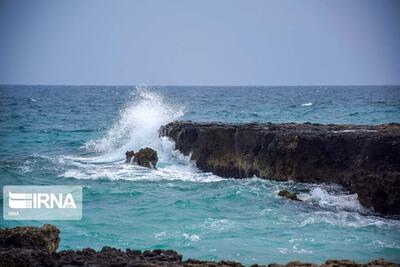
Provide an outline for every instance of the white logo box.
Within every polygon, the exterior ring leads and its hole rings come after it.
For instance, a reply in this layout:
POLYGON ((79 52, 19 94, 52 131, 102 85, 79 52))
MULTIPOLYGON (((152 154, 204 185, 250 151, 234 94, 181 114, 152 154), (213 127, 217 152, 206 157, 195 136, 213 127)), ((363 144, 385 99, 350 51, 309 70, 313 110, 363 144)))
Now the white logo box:
POLYGON ((4 220, 82 220, 82 186, 3 186, 3 216, 4 220))

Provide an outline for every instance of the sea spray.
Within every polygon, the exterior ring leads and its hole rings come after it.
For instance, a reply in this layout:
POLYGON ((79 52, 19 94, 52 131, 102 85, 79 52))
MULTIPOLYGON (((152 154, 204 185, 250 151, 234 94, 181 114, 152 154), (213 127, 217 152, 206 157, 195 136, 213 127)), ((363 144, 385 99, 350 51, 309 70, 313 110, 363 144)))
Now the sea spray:
POLYGON ((354 211, 366 213, 367 209, 365 208, 359 203, 357 194, 336 194, 330 193, 326 190, 320 187, 316 187, 311 189, 310 193, 299 194, 300 199, 311 204, 317 205, 321 207, 334 209, 339 210, 354 211))
POLYGON ((210 182, 219 181, 224 179, 210 173, 202 173, 196 168, 194 163, 190 161, 189 157, 183 155, 174 148, 174 143, 166 137, 159 137, 158 131, 161 126, 179 118, 184 114, 182 106, 169 103, 164 100, 160 94, 143 87, 138 87, 132 93, 132 97, 121 111, 119 117, 102 138, 90 141, 85 144, 84 149, 95 154, 90 156, 64 156, 68 168, 59 176, 80 179, 90 179, 127 180, 134 181, 147 180, 151 181, 166 180, 177 180, 199 182, 210 182), (158 166, 158 170, 152 170, 124 163, 125 159, 125 152, 129 150, 137 151, 145 147, 150 147, 157 150, 159 159, 158 166))
POLYGON ((123 110, 121 110, 119 118, 103 137, 98 140, 86 142, 86 149, 102 154, 95 160, 102 162, 118 161, 123 159, 125 151, 130 150, 136 151, 144 147, 151 147, 158 150, 163 148, 158 135, 158 129, 163 125, 179 118, 184 114, 182 106, 170 104, 165 102, 161 95, 146 88, 142 87, 137 87, 133 94, 131 101, 128 102, 123 110))
MULTIPOLYGON (((279 190, 286 189, 296 192, 308 192, 318 186, 334 196, 345 195, 345 190, 327 185, 312 185, 293 182, 277 182, 254 178, 239 180, 222 179, 209 173, 199 172, 186 157, 174 151, 174 143, 161 139, 156 140, 162 148, 160 154, 164 155, 157 165, 158 171, 124 163, 123 153, 119 154, 120 160, 101 163, 92 161, 123 146, 126 140, 113 143, 109 150, 94 146, 82 147, 87 142, 94 145, 103 138, 118 124, 125 109, 141 97, 139 93, 130 87, 86 87, 14 86, 9 88, 2 86, 3 96, 0 100, 2 158, 0 162, 1 184, 83 185, 84 189, 84 219, 74 224, 61 220, 56 225, 63 231, 59 250, 89 247, 100 249, 104 245, 121 248, 142 249, 173 248, 187 257, 220 260, 236 260, 246 264, 274 262, 286 263, 300 257, 303 261, 322 262, 328 258, 350 258, 365 262, 380 257, 400 262, 400 221, 357 212, 319 206, 310 202, 294 202, 278 197, 279 190), (185 234, 199 236, 198 242, 185 238, 185 234), (38 99, 36 103, 26 104, 29 98, 38 99), (299 254, 300 251, 312 251, 312 254, 299 254)), ((315 87, 260 88, 256 87, 162 87, 158 89, 168 104, 176 99, 185 105, 184 120, 203 121, 243 122, 292 121, 296 122, 372 124, 388 122, 399 122, 399 87, 374 87, 322 87, 317 95, 315 87), (299 103, 313 102, 313 107, 285 109, 292 99, 298 99, 299 103), (372 104, 373 99, 384 99, 386 103, 372 104), (354 111, 359 111, 358 116, 347 116, 354 111), (251 112, 258 113, 258 117, 250 117, 251 112)), ((21 224, 3 220, 2 227, 14 227, 21 224)), ((30 225, 38 225, 42 223, 31 221, 30 225)))

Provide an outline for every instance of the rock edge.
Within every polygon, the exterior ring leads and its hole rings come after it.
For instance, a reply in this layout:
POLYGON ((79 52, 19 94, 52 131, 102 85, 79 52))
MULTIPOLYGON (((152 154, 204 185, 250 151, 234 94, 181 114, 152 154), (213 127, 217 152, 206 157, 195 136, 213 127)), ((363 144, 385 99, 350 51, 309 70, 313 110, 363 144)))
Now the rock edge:
MULTIPOLYGON (((229 261, 222 261, 216 262, 191 259, 182 261, 182 256, 173 250, 160 250, 144 251, 127 249, 126 251, 109 247, 103 247, 99 252, 89 248, 81 250, 65 250, 56 252, 60 241, 59 235, 60 231, 53 225, 47 224, 40 228, 34 227, 18 227, 6 229, 0 229, 0 267, 32 267, 41 266, 46 267, 77 266, 102 266, 106 267, 129 266, 141 266, 204 267, 220 266, 243 267, 241 263, 229 261)), ((296 261, 290 262, 285 265, 276 264, 262 265, 251 265, 254 267, 260 266, 279 267, 307 267, 337 267, 344 266, 349 267, 374 266, 397 267, 400 265, 380 259, 364 264, 359 264, 353 261, 347 260, 329 260, 321 265, 296 261)))
POLYGON ((333 125, 284 123, 278 124, 268 123, 262 124, 256 123, 240 124, 218 123, 199 123, 188 121, 176 121, 160 127, 160 135, 170 137, 175 143, 175 148, 195 161, 198 168, 204 171, 212 172, 217 175, 230 178, 243 178, 256 176, 264 179, 285 180, 291 180, 310 183, 337 183, 358 194, 359 200, 362 205, 382 214, 400 214, 400 124, 386 124, 374 126, 360 125, 333 125))

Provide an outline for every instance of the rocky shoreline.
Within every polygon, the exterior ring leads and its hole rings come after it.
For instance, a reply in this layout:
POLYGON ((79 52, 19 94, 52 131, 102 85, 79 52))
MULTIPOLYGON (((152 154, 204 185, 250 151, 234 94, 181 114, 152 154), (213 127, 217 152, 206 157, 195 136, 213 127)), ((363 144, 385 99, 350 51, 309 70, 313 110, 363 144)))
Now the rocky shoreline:
POLYGON ((160 128, 160 135, 170 137, 175 143, 175 147, 185 155, 190 156, 195 161, 198 168, 204 171, 212 172, 217 175, 230 178, 243 178, 256 176, 264 179, 285 180, 291 180, 310 183, 337 183, 358 194, 359 200, 362 205, 382 214, 400 214, 400 124, 386 124, 374 126, 358 125, 326 125, 306 123, 302 124, 289 123, 275 124, 271 123, 257 124, 196 123, 189 121, 179 121, 170 123, 160 128))
MULTIPOLYGON (((160 250, 144 251, 127 249, 126 252, 116 248, 104 247, 99 252, 89 248, 81 250, 71 250, 57 251, 60 240, 59 236, 60 232, 55 226, 47 224, 40 228, 34 227, 20 227, 0 229, 0 267, 34 267, 41 266, 45 267, 78 266, 89 266, 93 267, 102 266, 106 267, 133 266, 166 266, 205 267, 220 266, 243 267, 241 263, 229 261, 225 261, 215 262, 190 259, 182 261, 182 256, 175 251, 171 250, 160 250)), ((251 266, 288 267, 335 267, 344 266, 349 267, 374 266, 397 267, 400 265, 380 259, 364 264, 359 264, 353 261, 347 260, 329 260, 321 265, 296 261, 291 262, 285 265, 276 264, 262 265, 253 265, 251 266)))

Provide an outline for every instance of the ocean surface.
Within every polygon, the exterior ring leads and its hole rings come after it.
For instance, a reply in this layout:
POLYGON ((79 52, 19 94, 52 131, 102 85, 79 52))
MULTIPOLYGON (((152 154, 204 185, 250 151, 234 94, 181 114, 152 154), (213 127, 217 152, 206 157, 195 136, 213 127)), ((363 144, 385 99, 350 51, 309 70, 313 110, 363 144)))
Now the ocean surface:
POLYGON ((295 259, 320 263, 331 258, 347 258, 364 262, 380 257, 400 263, 400 219, 379 217, 359 205, 357 197, 334 185, 315 185, 290 182, 275 182, 255 178, 238 180, 226 179, 199 171, 190 160, 174 150, 174 144, 166 138, 159 138, 157 131, 160 126, 174 120, 238 122, 297 122, 375 124, 395 122, 400 123, 400 87, 218 87, 52 86, 0 86, 0 185, 80 185, 84 187, 83 219, 79 221, 7 221, 0 219, 1 228, 28 225, 40 226, 44 223, 52 223, 61 229, 61 249, 100 248, 105 245, 122 248, 149 249, 174 249, 188 258, 215 260, 227 259, 247 263, 285 263, 295 259), (123 163, 126 150, 136 150, 146 146, 156 149, 159 155, 158 171, 123 163), (305 202, 294 202, 278 197, 276 192, 285 188, 302 192, 299 197, 305 202))

